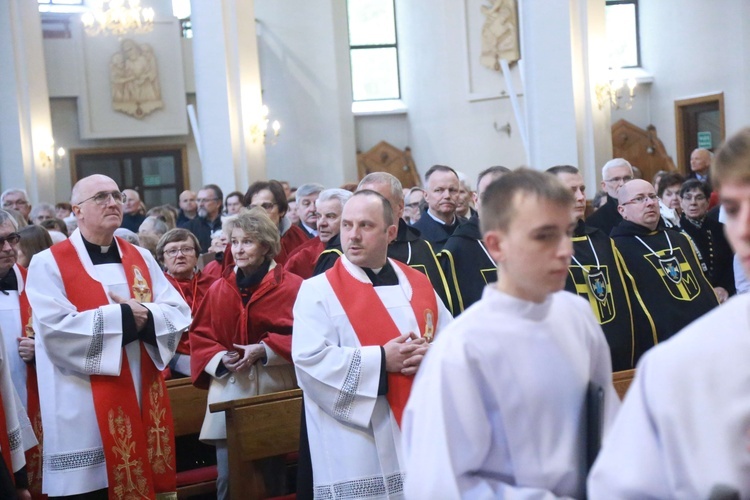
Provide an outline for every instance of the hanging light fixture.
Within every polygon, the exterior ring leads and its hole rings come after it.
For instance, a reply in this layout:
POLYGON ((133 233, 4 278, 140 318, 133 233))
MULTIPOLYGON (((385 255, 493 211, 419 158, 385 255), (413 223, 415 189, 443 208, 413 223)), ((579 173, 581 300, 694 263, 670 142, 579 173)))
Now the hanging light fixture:
POLYGON ((130 33, 146 33, 152 31, 155 14, 153 9, 149 7, 143 8, 140 4, 140 0, 90 0, 90 8, 81 18, 86 34, 90 36, 96 36, 102 34, 119 36, 130 33))

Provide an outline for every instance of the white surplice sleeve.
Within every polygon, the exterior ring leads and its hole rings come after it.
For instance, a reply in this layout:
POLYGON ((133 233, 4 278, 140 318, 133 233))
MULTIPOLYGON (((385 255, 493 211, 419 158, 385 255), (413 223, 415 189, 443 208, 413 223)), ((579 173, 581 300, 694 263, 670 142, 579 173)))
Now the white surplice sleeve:
POLYGON ((369 427, 378 396, 381 368, 381 348, 377 346, 361 347, 353 331, 348 335, 340 335, 340 331, 346 331, 347 318, 338 302, 329 300, 334 293, 326 278, 303 281, 293 310, 294 320, 294 331, 292 345, 292 355, 299 385, 305 393, 305 398, 309 398, 331 417, 343 422, 363 428, 369 427), (330 302, 335 302, 339 309, 335 311, 330 310, 330 302))
MULTIPOLYGON (((12 472, 17 472, 26 464, 24 452, 37 444, 29 419, 12 382, 3 341, 0 341, 0 390, 8 435, 12 465, 12 472)), ((0 336, 5 333, 0 331, 0 336)))

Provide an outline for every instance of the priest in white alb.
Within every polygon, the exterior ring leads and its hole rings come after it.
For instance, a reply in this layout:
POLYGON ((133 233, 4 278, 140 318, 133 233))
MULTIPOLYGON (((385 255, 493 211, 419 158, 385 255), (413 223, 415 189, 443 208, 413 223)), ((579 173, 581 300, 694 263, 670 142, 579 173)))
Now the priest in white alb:
POLYGON ((173 426, 167 392, 161 372, 174 354, 182 333, 191 323, 190 309, 179 294, 168 282, 150 253, 113 236, 122 219, 124 196, 111 178, 101 175, 93 175, 80 180, 72 189, 71 202, 79 227, 69 239, 35 255, 28 272, 27 294, 33 311, 33 324, 36 335, 36 358, 44 436, 43 491, 52 498, 84 494, 89 498, 171 498, 176 488, 173 426))
POLYGON ((313 470, 314 498, 402 498, 405 470, 402 456, 400 422, 413 379, 430 342, 452 318, 425 275, 387 257, 388 244, 396 235, 397 229, 389 202, 375 191, 363 190, 354 194, 344 207, 341 220, 341 241, 344 254, 329 271, 303 282, 294 309, 294 329, 292 353, 299 384, 305 394, 305 408, 313 470))

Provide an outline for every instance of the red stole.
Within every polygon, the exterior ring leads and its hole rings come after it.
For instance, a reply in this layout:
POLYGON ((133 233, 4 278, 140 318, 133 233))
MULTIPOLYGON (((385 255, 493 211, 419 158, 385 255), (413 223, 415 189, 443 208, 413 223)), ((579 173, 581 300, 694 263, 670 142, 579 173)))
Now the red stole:
MULTIPOLYGON (((404 334, 395 323, 375 291, 372 283, 365 283, 353 277, 339 258, 332 268, 326 271, 326 276, 337 298, 341 304, 362 346, 382 346, 389 341, 404 334)), ((437 303, 433 287, 425 275, 395 260, 389 262, 398 266, 405 275, 412 288, 412 297, 410 302, 422 336, 431 342, 437 318, 437 303)), ((400 427, 403 411, 409 396, 414 376, 406 376, 400 373, 389 372, 387 397, 390 407, 400 427)))
MULTIPOLYGON (((139 406, 126 353, 123 347, 120 376, 90 375, 95 409, 105 455, 110 498, 156 498, 156 495, 175 498, 176 485, 174 443, 171 409, 164 380, 151 359, 141 341, 141 409, 139 406)), ((87 311, 110 303, 103 287, 86 272, 72 243, 67 240, 52 247, 51 251, 60 270, 68 300, 80 311, 87 311)), ((141 302, 151 302, 153 287, 148 267, 137 248, 120 238, 116 238, 132 297, 141 302)))
MULTIPOLYGON (((25 452, 26 464, 30 492, 34 498, 46 498, 46 495, 42 495, 42 479, 43 433, 39 399, 38 384, 35 363, 26 363, 27 391, 27 411, 38 445, 25 452)), ((23 337, 35 337, 32 323, 32 311, 26 293, 26 281, 27 271, 24 267, 18 266, 24 285, 24 291, 20 294, 19 299, 23 337)))

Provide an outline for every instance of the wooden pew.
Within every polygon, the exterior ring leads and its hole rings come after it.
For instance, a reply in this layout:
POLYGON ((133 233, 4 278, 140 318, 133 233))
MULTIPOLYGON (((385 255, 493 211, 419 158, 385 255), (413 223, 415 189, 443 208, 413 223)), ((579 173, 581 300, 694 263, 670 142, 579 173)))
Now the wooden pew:
MULTIPOLYGON (((168 379, 166 383, 172 409, 173 416, 175 437, 199 434, 204 420, 207 402, 207 391, 196 388, 192 385, 190 378, 168 379)), ((197 482, 180 486, 182 476, 186 475, 186 471, 178 471, 178 486, 177 490, 178 498, 187 498, 197 495, 216 493, 216 482, 215 465, 208 470, 198 470, 191 471, 190 475, 199 478, 197 482)), ((180 453, 179 449, 175 452, 180 453)))
POLYGON ((239 499, 256 499, 265 497, 265 489, 262 476, 254 462, 260 459, 284 455, 298 451, 302 398, 301 389, 286 391, 237 400, 211 404, 210 411, 214 413, 222 411, 226 412, 226 422, 230 480, 230 492, 232 500, 239 499))
POLYGON ((626 370, 613 373, 613 384, 616 391, 621 400, 623 399, 635 375, 635 368, 630 370, 626 370))

